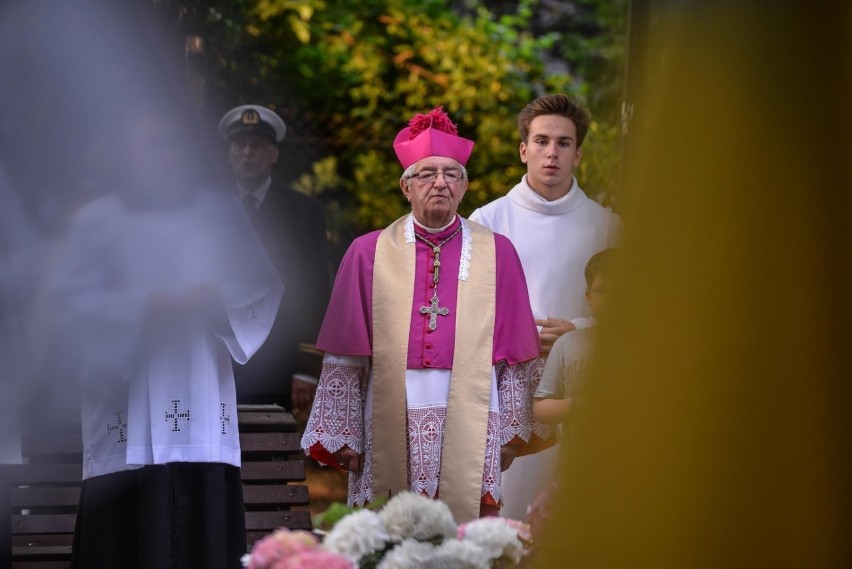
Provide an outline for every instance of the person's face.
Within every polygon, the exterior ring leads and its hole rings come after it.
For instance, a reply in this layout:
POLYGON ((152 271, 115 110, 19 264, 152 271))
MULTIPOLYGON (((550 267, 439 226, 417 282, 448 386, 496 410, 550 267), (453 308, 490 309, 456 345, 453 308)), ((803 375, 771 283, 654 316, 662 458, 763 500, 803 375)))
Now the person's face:
POLYGON ((601 275, 596 275, 593 279, 591 286, 586 292, 586 299, 591 310, 592 316, 597 316, 606 304, 607 286, 607 280, 601 275))
POLYGON ((411 204, 413 213, 418 222, 429 228, 438 228, 448 224, 454 218, 460 202, 467 188, 467 180, 462 177, 463 172, 459 163, 452 158, 433 156, 422 159, 415 164, 414 176, 400 181, 403 193, 411 204), (437 174, 434 180, 428 180, 431 174, 437 174))
POLYGON ((232 136, 229 146, 229 160, 236 177, 241 183, 248 184, 262 183, 271 173, 273 165, 278 161, 279 151, 276 145, 265 136, 254 133, 243 133, 232 136))
POLYGON ((567 194, 571 187, 574 168, 579 164, 583 150, 577 146, 577 133, 575 124, 568 118, 557 115, 541 115, 531 121, 527 141, 520 144, 520 160, 527 165, 527 180, 532 189, 544 197, 552 200, 567 194))

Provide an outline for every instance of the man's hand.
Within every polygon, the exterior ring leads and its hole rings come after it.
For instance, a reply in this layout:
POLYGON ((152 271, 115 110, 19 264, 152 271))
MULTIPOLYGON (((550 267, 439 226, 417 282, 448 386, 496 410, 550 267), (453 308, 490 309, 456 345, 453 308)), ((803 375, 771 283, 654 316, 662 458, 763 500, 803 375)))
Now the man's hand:
POLYGON ((293 376, 291 386, 291 404, 294 409, 306 410, 310 411, 315 395, 317 385, 309 382, 303 381, 293 376))
POLYGON ((357 472, 361 470, 362 466, 362 456, 346 446, 345 446, 333 454, 333 455, 343 468, 352 472, 357 472))
POLYGON ((536 319, 535 324, 542 327, 540 335, 544 353, 549 353, 553 345, 558 338, 565 333, 576 329, 575 325, 569 321, 550 317, 546 319, 536 319))
POLYGON ((509 444, 501 446, 501 471, 507 470, 511 465, 514 460, 518 455, 520 450, 520 447, 516 445, 507 445, 509 444))

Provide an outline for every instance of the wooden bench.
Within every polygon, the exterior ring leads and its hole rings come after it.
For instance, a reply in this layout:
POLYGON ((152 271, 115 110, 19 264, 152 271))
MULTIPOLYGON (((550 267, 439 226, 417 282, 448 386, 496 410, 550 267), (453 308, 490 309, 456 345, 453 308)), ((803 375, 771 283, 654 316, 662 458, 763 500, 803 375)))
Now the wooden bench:
POLYGON ((244 406, 240 405, 238 411, 242 457, 242 469, 243 493, 246 510, 247 540, 249 547, 258 539, 281 526, 291 529, 312 529, 310 512, 292 510, 293 506, 307 505, 309 501, 307 485, 291 483, 305 480, 304 454, 300 447, 300 436, 295 418, 278 405, 244 406))
MULTIPOLYGON (((53 431, 63 433, 49 437, 25 436, 21 444, 29 464, 0 465, 0 512, 4 513, 0 521, 0 569, 68 569, 82 475, 82 444, 78 425, 67 425, 53 431)), ((293 506, 307 505, 309 501, 307 486, 293 483, 305 480, 304 456, 300 448, 296 420, 281 407, 274 405, 239 405, 238 413, 243 466, 241 470, 246 514, 247 539, 249 547, 259 538, 279 527, 294 529, 312 529, 309 511, 292 511, 293 506)))

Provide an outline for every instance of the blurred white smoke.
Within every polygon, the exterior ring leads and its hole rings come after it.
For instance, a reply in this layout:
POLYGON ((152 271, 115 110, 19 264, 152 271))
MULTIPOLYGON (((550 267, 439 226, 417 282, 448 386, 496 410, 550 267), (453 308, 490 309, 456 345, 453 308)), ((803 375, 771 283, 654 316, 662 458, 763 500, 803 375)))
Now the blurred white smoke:
MULTIPOLYGON (((201 192, 206 143, 199 136, 209 125, 188 94, 180 48, 170 29, 153 19, 152 2, 140 0, 0 0, 0 379, 0 461, 15 455, 17 441, 15 423, 21 416, 75 422, 79 408, 79 381, 99 380, 91 355, 100 352, 100 359, 131 366, 141 325, 150 321, 148 297, 165 298, 172 308, 186 303, 197 317, 200 305, 227 300, 227 291, 244 269, 228 255, 246 239, 243 211, 229 197, 201 192), (196 293, 209 296, 194 303, 189 299, 196 293), (133 329, 133 336, 118 333, 133 329)), ((165 326, 188 321, 184 318, 163 319, 165 326)))

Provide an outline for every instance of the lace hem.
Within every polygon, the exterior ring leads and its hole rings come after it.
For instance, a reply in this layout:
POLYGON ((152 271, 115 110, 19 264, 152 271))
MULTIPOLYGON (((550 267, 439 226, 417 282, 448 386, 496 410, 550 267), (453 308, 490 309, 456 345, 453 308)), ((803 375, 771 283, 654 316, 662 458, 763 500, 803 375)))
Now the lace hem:
MULTIPOLYGON (((440 482, 441 459, 444 429, 446 421, 446 405, 428 405, 408 408, 408 446, 409 452, 408 475, 409 490, 434 498, 438 495, 440 482)), ((500 424, 500 414, 492 410, 489 414, 485 459, 483 466, 481 497, 490 495, 498 504, 502 498, 502 474, 500 466, 501 455, 499 438, 500 424)), ((359 472, 351 472, 349 476, 348 492, 348 502, 350 506, 361 506, 373 501, 372 452, 372 418, 365 421, 365 447, 363 469, 359 472)))
POLYGON ((408 422, 408 445, 409 457, 408 480, 410 490, 433 498, 437 495, 440 477, 444 428, 446 421, 447 405, 423 405, 425 406, 410 407, 407 412, 408 422))
POLYGON ((355 506, 363 506, 368 503, 373 501, 372 452, 372 419, 368 418, 365 422, 365 445, 363 467, 360 472, 350 472, 348 483, 348 504, 350 507, 355 506))
POLYGON ((528 443, 532 433, 531 424, 533 420, 532 415, 532 396, 534 388, 531 384, 539 382, 543 363, 540 357, 529 361, 510 366, 503 359, 495 366, 498 384, 500 416, 500 444, 506 444, 517 436, 528 443))
POLYGON ((364 399, 366 391, 362 387, 366 380, 366 372, 364 368, 355 365, 325 362, 323 367, 310 416, 301 443, 302 448, 307 452, 313 445, 318 443, 331 454, 346 446, 359 453, 364 451, 364 399))
POLYGON ((489 494, 498 505, 502 499, 502 481, 501 458, 500 427, 500 414, 495 411, 490 411, 489 415, 485 458, 482 485, 481 496, 483 497, 489 494))
MULTIPOLYGON (((553 426, 547 425, 533 419, 531 425, 532 436, 540 439, 544 441, 547 441, 556 435, 558 430, 553 426)), ((558 437, 554 440, 559 441, 558 437)))

